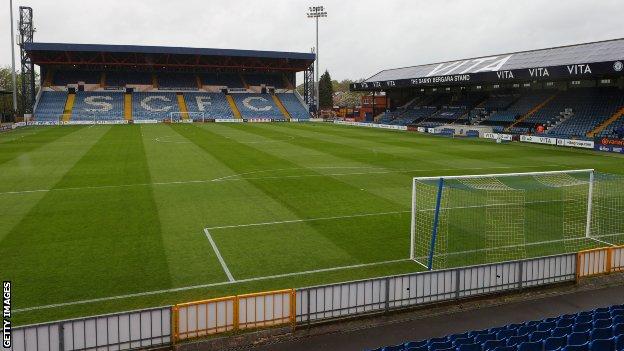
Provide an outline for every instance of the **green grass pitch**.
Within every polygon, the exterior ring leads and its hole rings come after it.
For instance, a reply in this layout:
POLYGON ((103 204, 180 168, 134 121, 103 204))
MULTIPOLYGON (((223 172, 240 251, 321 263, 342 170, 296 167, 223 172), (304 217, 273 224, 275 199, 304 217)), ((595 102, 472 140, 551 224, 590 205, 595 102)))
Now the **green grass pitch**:
MULTIPOLYGON (((0 278, 13 281, 14 322, 22 324, 155 306, 241 293, 304 286, 418 271, 422 267, 409 260, 411 178, 417 176, 518 172, 589 168, 610 173, 624 173, 624 157, 588 151, 518 143, 498 145, 487 140, 442 138, 413 133, 311 123, 255 124, 210 124, 35 127, 24 128, 0 135, 0 278)), ((551 247, 534 254, 556 253, 561 248, 551 247)), ((457 250, 470 245, 468 235, 465 245, 455 242, 457 250)))

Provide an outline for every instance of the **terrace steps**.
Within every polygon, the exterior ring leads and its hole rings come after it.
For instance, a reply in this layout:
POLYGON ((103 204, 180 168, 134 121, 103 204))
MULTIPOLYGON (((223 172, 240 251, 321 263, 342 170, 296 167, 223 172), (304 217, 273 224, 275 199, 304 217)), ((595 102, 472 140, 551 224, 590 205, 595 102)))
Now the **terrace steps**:
POLYGON ((186 102, 182 93, 178 92, 176 95, 178 106, 181 113, 181 119, 185 120, 189 118, 188 110, 187 107, 186 102))
POLYGON ((272 94, 272 98, 275 104, 278 108, 286 120, 290 121, 291 117, 290 113, 287 110, 280 99, 276 94, 272 94))
POLYGON ((132 94, 130 93, 125 93, 124 96, 124 118, 127 122, 128 121, 132 120, 132 94))
POLYGON ((64 122, 70 121, 73 108, 75 102, 76 94, 74 93, 68 93, 63 113, 62 120, 64 122))
POLYGON ((558 92, 555 93, 542 102, 534 107, 524 115, 509 126, 504 130, 509 132, 511 128, 522 122, 535 113, 545 106, 551 101, 558 95, 558 92))
POLYGON ((242 117, 240 111, 237 106, 232 96, 228 94, 227 96, 226 94, 226 98, 231 109, 234 115, 235 119, 242 119, 242 117))
POLYGON ((623 116, 624 116, 624 107, 622 107, 617 111, 609 118, 600 124, 594 129, 591 131, 587 133, 587 136, 592 138, 613 123, 623 116))

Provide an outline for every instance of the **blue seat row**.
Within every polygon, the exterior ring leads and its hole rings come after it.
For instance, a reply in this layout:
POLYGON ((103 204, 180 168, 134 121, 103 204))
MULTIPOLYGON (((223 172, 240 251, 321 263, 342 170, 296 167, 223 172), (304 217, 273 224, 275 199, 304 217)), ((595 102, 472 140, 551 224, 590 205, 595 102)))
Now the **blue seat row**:
POLYGON ((556 317, 493 328, 478 330, 419 341, 409 341, 401 344, 377 348, 373 351, 567 351, 624 351, 624 304, 610 307, 556 317))

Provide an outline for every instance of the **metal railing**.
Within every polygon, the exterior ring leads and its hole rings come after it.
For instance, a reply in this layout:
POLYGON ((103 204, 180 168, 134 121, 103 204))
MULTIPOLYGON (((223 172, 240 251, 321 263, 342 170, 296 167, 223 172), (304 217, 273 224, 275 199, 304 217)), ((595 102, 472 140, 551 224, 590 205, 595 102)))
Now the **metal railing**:
POLYGON ((14 328, 12 332, 12 346, 9 350, 18 351, 42 351, 119 350, 125 350, 166 345, 171 344, 171 307, 166 307, 104 315, 14 328))
POLYGON ((419 306, 437 302, 457 300, 464 298, 568 281, 574 281, 576 277, 576 254, 565 254, 524 260, 410 274, 298 289, 296 293, 297 323, 309 323, 370 313, 382 312, 402 308, 419 306))
POLYGON ((180 304, 172 306, 112 314, 18 327, 12 330, 13 343, 9 351, 111 351, 168 346, 175 342, 240 330, 297 324, 301 325, 419 306, 440 302, 453 301, 466 298, 564 282, 570 282, 585 276, 613 272, 624 271, 624 246, 514 261, 400 275, 296 289, 290 289, 234 296, 180 304))

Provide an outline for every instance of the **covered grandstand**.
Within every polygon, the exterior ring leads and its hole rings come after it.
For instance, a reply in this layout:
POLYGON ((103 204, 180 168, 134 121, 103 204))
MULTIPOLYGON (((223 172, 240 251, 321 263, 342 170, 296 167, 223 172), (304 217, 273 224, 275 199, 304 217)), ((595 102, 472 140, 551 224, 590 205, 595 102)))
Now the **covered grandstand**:
POLYGON ((542 135, 555 138, 590 139, 597 137, 619 137, 618 131, 624 126, 624 39, 611 40, 537 50, 526 51, 384 70, 359 83, 351 84, 353 91, 385 92, 388 100, 389 110, 379 115, 370 117, 374 122, 426 128, 453 128, 457 126, 482 126, 499 133, 542 135))
POLYGON ((296 73, 303 71, 309 74, 316 55, 308 53, 198 48, 139 46, 43 43, 25 43, 25 50, 33 62, 41 68, 41 88, 34 107, 34 123, 48 124, 55 123, 144 123, 164 121, 222 121, 265 120, 276 121, 310 119, 309 107, 312 97, 308 92, 302 96, 296 92, 296 73))

